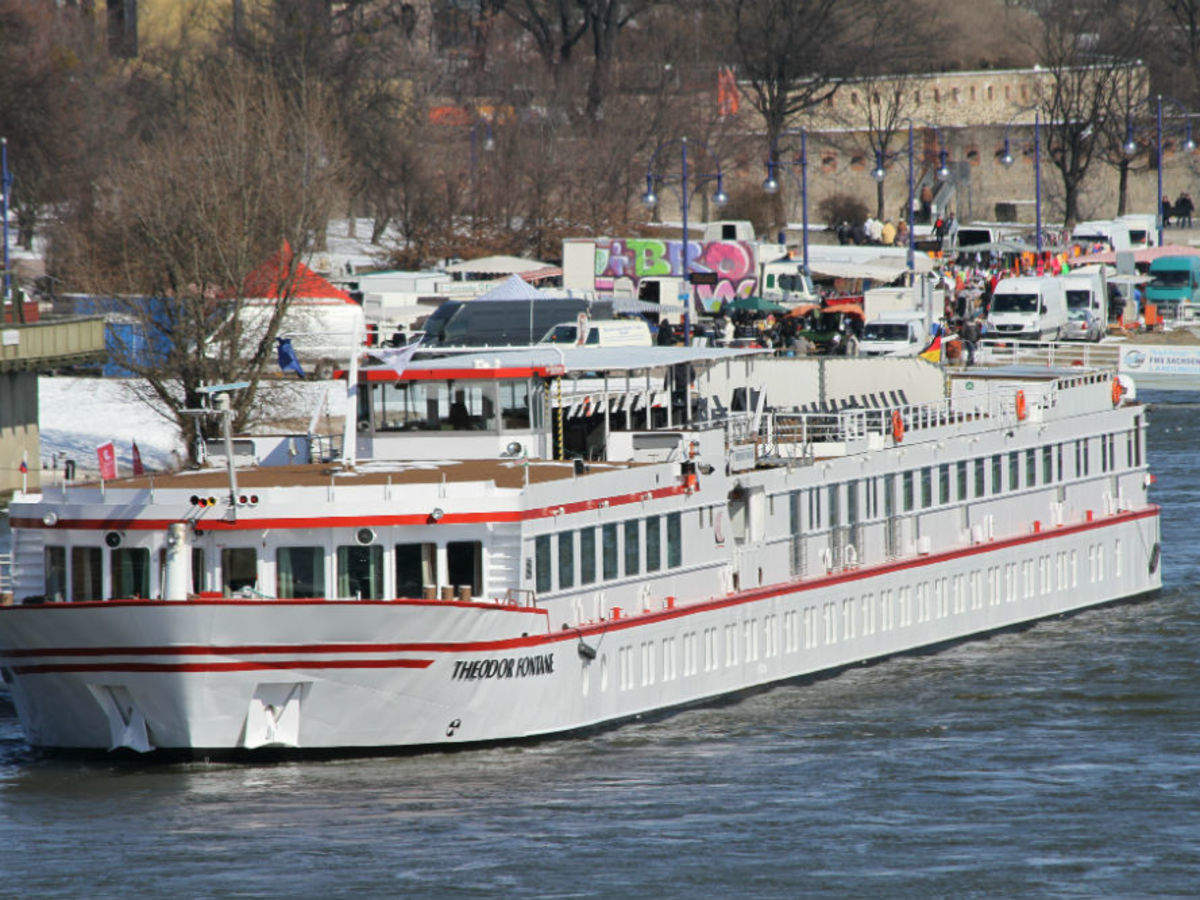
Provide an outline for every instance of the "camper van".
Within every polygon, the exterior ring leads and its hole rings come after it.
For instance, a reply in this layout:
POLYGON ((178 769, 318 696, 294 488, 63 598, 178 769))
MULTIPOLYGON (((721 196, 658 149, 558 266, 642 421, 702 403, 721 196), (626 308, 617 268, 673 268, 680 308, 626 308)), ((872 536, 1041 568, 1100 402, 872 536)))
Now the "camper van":
POLYGON ((992 298, 987 320, 990 327, 990 336, 1023 340, 1059 340, 1066 329, 1068 318, 1065 292, 1061 279, 1052 277, 1015 277, 1001 280, 996 287, 992 298))
POLYGON ((1117 222, 1124 223, 1128 225, 1131 249, 1147 249, 1158 245, 1158 236, 1157 217, 1152 213, 1130 213, 1117 217, 1117 222))
POLYGON ((652 346, 653 342, 647 322, 640 319, 626 319, 603 321, 593 321, 581 316, 579 321, 563 323, 554 326, 541 339, 540 343, 547 343, 586 346, 619 347, 652 346))
POLYGON ((1072 232, 1071 241, 1087 248, 1097 244, 1103 244, 1118 252, 1132 250, 1132 241, 1131 232, 1139 227, 1123 220, 1094 220, 1082 222, 1076 225, 1072 232))
POLYGON ((882 313, 866 324, 859 347, 859 356, 914 356, 921 352, 929 343, 923 312, 915 310, 901 311, 897 310, 882 313))
POLYGON ((1067 326, 1062 336, 1070 340, 1100 341, 1106 332, 1108 312, 1108 288, 1104 268, 1090 266, 1087 270, 1074 272, 1061 277, 1066 297, 1068 316, 1067 326))

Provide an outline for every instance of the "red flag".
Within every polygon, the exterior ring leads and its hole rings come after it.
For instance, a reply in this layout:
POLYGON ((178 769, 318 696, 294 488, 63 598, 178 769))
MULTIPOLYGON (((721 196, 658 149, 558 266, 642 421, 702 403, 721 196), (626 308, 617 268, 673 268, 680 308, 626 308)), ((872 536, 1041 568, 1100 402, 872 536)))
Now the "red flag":
POLYGON ((27 460, 24 458, 20 461, 19 470, 21 474, 27 474, 28 470, 27 460))
POLYGON ((136 477, 144 474, 144 468, 138 447, 135 440, 132 444, 132 474, 136 477))
POLYGON ((114 444, 111 442, 98 446, 96 451, 98 459, 100 476, 102 480, 117 479, 117 464, 114 444))

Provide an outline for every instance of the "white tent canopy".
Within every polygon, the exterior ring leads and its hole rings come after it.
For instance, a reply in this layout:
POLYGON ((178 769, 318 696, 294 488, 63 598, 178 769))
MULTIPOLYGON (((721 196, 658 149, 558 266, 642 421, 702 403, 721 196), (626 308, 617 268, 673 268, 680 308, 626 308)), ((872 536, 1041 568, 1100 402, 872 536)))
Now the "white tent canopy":
POLYGON ((476 298, 481 301, 520 300, 537 300, 546 299, 547 295, 542 293, 532 286, 518 275, 513 274, 476 298))
POLYGON ((550 268, 550 264, 537 260, 502 255, 484 257, 472 260, 465 260, 447 265, 444 269, 449 273, 473 276, 500 275, 512 275, 550 268))

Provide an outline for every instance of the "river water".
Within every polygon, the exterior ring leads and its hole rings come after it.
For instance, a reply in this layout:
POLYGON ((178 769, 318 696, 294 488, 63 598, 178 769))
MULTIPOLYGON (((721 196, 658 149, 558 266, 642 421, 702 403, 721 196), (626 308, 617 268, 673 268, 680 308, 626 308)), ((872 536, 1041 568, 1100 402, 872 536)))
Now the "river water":
POLYGON ((1064 895, 1196 894, 1200 883, 1200 546, 1190 538, 1200 527, 1197 480, 1200 397, 1161 394, 1151 414, 1150 457, 1164 514, 1164 590, 1152 600, 1100 609, 928 655, 894 659, 814 684, 783 686, 741 701, 614 729, 589 738, 472 752, 380 759, 250 766, 197 764, 146 766, 42 759, 26 748, 12 708, 0 698, 0 896, 406 895, 701 896, 732 890, 764 896, 915 894, 1064 895))

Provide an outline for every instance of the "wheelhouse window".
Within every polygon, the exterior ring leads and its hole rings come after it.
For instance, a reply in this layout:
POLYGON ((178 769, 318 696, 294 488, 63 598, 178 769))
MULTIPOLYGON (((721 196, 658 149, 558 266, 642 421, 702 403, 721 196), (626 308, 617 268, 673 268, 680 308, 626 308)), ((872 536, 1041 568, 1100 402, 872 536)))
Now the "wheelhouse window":
POLYGON ((150 554, 148 548, 119 548, 112 550, 110 559, 111 589, 110 596, 114 598, 148 598, 150 594, 150 554))
POLYGON ((394 549, 395 571, 395 596, 399 598, 421 599, 420 598, 432 599, 436 590, 436 545, 432 543, 397 543, 394 549))
POLYGON ((1008 480, 1009 490, 1017 490, 1020 486, 1020 460, 1018 452, 1012 450, 1008 455, 1008 480))
POLYGON ((483 554, 482 543, 478 541, 454 541, 446 543, 447 573, 449 583, 457 588, 469 585, 472 597, 477 597, 483 593, 482 576, 483 554))
POLYGON ((224 594, 230 595, 246 589, 253 591, 257 590, 257 551, 253 548, 222 548, 221 553, 222 587, 224 594))
POLYGON ((66 548, 61 546, 46 546, 44 550, 45 596, 49 600, 60 602, 66 598, 67 579, 66 548))
POLYGON ((529 383, 525 381, 513 381, 501 381, 498 386, 502 428, 509 430, 524 430, 529 429, 531 425, 530 414, 529 383))
POLYGON ((946 504, 951 502, 950 489, 950 468, 949 464, 941 464, 939 467, 939 495, 938 500, 939 504, 946 504))
POLYGON ((974 497, 977 498, 983 497, 986 493, 986 463, 984 458, 981 457, 974 460, 974 497))
POLYGON ((594 583, 596 579, 596 527, 580 529, 579 534, 580 569, 580 583, 584 585, 594 583))
POLYGON ((546 535, 535 537, 535 588, 538 593, 544 593, 549 592, 553 589, 552 576, 551 547, 551 537, 546 535))
POLYGON ((337 547, 337 596, 344 598, 355 597, 362 599, 381 599, 383 595, 383 547, 379 545, 345 545, 337 547))
POLYGON ((1042 480, 1046 485, 1054 481, 1053 447, 1049 445, 1042 446, 1042 480))
POLYGON ((373 419, 376 432, 405 431, 483 431, 496 429, 495 383, 488 381, 460 381, 449 380, 376 384, 372 386, 373 419))
POLYGON ((76 601, 92 601, 102 599, 102 550, 98 547, 71 547, 71 600, 76 601))
POLYGON ((903 473, 902 478, 903 509, 906 513, 912 511, 914 507, 914 472, 910 470, 903 473))
POLYGON ((1026 486, 1031 487, 1035 486, 1037 482, 1037 456, 1035 448, 1029 448, 1025 452, 1026 486))
POLYGON ((932 505, 932 467, 923 467, 921 470, 921 504, 922 508, 927 508, 932 505))
POLYGON ((661 519, 657 516, 646 517, 644 522, 646 565, 646 572, 658 571, 661 567, 661 519))
POLYGON ((959 501, 964 501, 968 499, 968 465, 967 461, 963 460, 956 463, 956 474, 958 497, 959 501))
POLYGON ((618 552, 618 529, 615 523, 602 525, 602 573, 604 580, 611 580, 619 577, 618 552))
POLYGON ((317 598, 325 596, 325 555, 323 547, 307 546, 305 547, 279 547, 276 552, 276 596, 280 598, 317 598))

